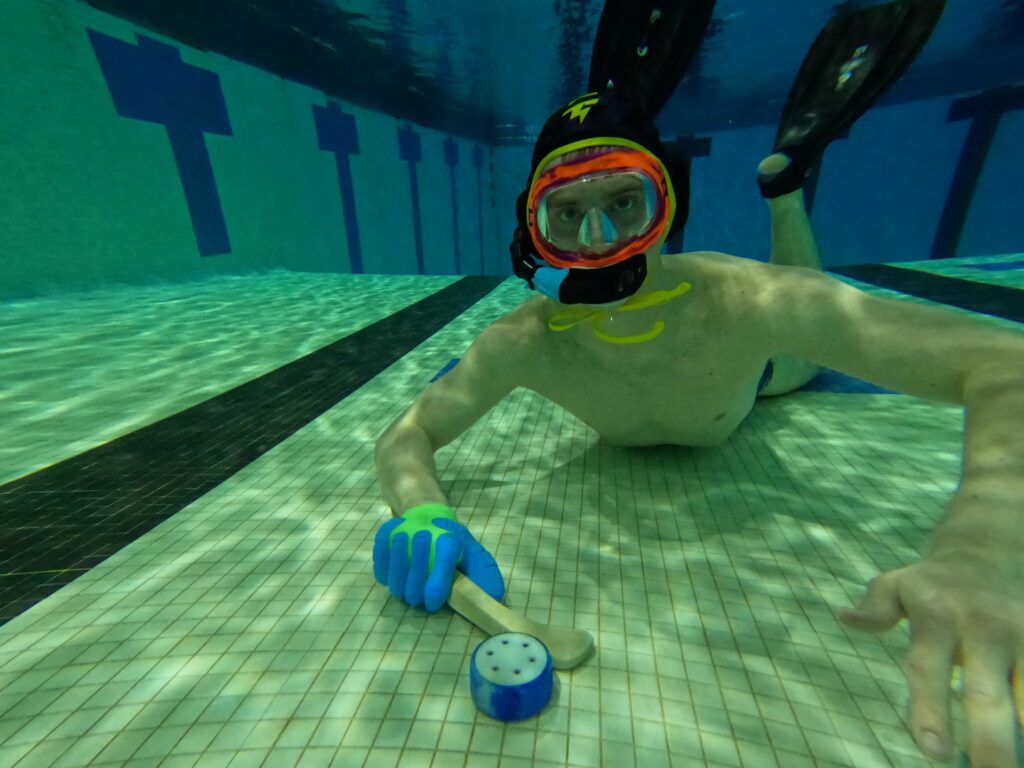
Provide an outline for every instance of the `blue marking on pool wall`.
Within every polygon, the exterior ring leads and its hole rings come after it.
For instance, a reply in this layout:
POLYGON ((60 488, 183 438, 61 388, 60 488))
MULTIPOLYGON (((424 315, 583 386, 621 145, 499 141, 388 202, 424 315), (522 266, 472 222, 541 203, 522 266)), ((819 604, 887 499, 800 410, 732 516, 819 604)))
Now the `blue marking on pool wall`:
MULTIPOLYGON (((809 174, 805 178, 803 188, 804 206, 809 218, 812 214, 823 161, 820 158, 812 167, 809 174)), ((832 142, 849 138, 850 128, 836 135, 832 142)))
POLYGON ((484 275, 484 246, 482 208, 482 170, 483 151, 481 145, 474 145, 472 156, 472 161, 476 174, 477 201, 478 207, 478 224, 479 242, 480 274, 484 275))
POLYGON ((219 78, 214 72, 183 63, 178 49, 137 33, 138 46, 90 29, 86 30, 118 115, 126 118, 161 124, 165 126, 178 170, 200 255, 207 256, 229 253, 231 249, 225 221, 205 140, 204 133, 233 136, 219 78))
POLYGON ((416 165, 422 158, 420 137, 409 124, 398 127, 398 137, 400 158, 408 163, 415 245, 418 274, 425 274, 425 267, 417 172, 416 165))
POLYGON ((361 274, 365 272, 361 251, 361 244, 354 198, 354 188, 349 157, 360 153, 357 130, 354 115, 342 112, 337 103, 329 101, 326 107, 313 105, 314 120, 320 149, 334 153, 336 162, 349 255, 350 265, 352 273, 361 274))
POLYGON ((930 256, 933 259, 954 257, 977 185, 1002 116, 1005 112, 1024 108, 1024 86, 1011 86, 1007 85, 989 90, 977 95, 955 100, 951 105, 947 122, 969 119, 971 123, 942 213, 930 256))
POLYGON ((452 213, 453 241, 455 264, 455 274, 462 274, 459 238, 457 192, 457 183, 455 171, 459 161, 458 146, 453 138, 449 137, 444 141, 444 150, 445 162, 449 169, 449 173, 452 213))
MULTIPOLYGON (((679 161, 685 162, 686 172, 688 174, 693 157, 708 157, 711 152, 711 137, 682 136, 665 143, 666 150, 679 161)), ((683 251, 685 226, 666 240, 667 253, 679 253, 683 251)), ((690 194, 689 189, 689 182, 685 190, 686 198, 685 202, 688 212, 690 194)), ((677 187, 675 191, 678 199, 680 191, 677 187)), ((678 180, 672 180, 675 185, 678 180)))

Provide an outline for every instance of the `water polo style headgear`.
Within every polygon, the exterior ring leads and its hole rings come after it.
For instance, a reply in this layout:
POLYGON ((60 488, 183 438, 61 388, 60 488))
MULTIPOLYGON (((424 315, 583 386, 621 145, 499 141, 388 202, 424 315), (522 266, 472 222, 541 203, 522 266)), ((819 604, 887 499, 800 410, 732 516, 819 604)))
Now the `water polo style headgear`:
MULTIPOLYGON (((599 305, 620 302, 638 291, 647 275, 646 257, 642 249, 632 255, 620 253, 620 260, 601 266, 585 260, 573 262, 574 266, 559 266, 556 261, 563 260, 542 242, 535 241, 528 218, 529 197, 539 170, 574 144, 577 148, 605 145, 637 150, 655 159, 665 180, 665 196, 671 188, 675 203, 667 213, 667 227, 661 234, 671 235, 683 227, 687 218, 689 193, 688 164, 669 155, 663 147, 652 119, 624 94, 612 90, 587 94, 574 100, 551 115, 540 132, 534 149, 527 186, 516 202, 517 227, 510 246, 513 271, 531 287, 562 303, 599 305)), ((599 215, 593 225, 591 239, 601 239, 602 233, 611 231, 599 215)), ((651 174, 651 183, 657 185, 656 174, 651 174)))

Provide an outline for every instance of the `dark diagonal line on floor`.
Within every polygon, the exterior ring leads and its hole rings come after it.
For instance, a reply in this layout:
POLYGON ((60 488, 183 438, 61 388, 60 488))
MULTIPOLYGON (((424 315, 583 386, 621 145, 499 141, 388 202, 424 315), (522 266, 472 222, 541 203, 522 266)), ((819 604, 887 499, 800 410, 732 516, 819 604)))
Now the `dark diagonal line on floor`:
POLYGON ((0 623, 13 618, 205 494, 359 388, 492 291, 504 277, 465 277, 411 306, 289 364, 170 417, 0 487, 0 623))
POLYGON ((975 312, 1018 322, 1024 322, 1024 290, 987 283, 973 281, 884 264, 830 267, 829 272, 888 289, 975 312))

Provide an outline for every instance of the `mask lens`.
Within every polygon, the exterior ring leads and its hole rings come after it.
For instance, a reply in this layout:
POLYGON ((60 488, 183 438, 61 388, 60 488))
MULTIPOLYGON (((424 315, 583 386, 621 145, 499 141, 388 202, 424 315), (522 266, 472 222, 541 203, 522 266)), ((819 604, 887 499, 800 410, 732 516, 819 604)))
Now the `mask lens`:
POLYGON ((541 197, 538 207, 538 230, 541 237, 560 251, 579 254, 584 257, 590 254, 604 255, 643 236, 649 232, 658 212, 658 198, 654 182, 644 173, 636 171, 588 175, 554 186, 541 197))

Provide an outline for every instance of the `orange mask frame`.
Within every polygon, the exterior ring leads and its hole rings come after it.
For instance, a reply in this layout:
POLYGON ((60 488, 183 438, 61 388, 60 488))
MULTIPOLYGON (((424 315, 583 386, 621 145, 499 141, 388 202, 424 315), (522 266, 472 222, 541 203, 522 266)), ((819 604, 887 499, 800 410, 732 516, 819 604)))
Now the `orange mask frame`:
POLYGON ((601 138, 574 143, 561 148, 547 157, 538 167, 543 168, 556 157, 578 149, 600 145, 613 145, 617 148, 557 165, 541 173, 535 174, 527 200, 527 222, 533 242, 539 254, 552 266, 564 268, 597 268, 620 262, 645 251, 656 243, 667 230, 675 213, 675 196, 668 174, 661 162, 641 146, 621 139, 601 138), (645 234, 628 242, 606 255, 584 257, 576 253, 561 250, 546 241, 540 234, 537 217, 538 206, 543 196, 553 188, 589 174, 615 172, 642 172, 653 181, 658 195, 657 209, 651 225, 645 234))

